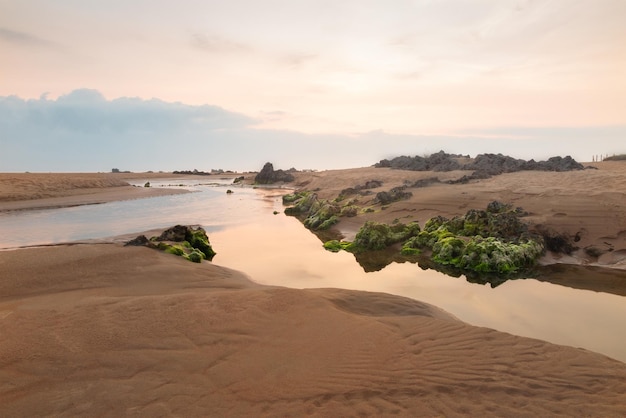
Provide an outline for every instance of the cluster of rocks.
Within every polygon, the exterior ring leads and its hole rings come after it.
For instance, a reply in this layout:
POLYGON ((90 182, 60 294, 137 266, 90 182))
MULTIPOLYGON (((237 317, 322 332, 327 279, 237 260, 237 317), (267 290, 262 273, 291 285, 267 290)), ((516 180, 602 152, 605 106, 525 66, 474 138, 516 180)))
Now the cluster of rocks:
POLYGON ((480 154, 472 160, 469 156, 454 154, 447 154, 442 150, 427 157, 413 156, 415 157, 403 156, 397 157, 390 160, 385 159, 376 164, 375 167, 386 167, 416 171, 432 171, 441 172, 457 170, 474 171, 472 175, 456 181, 461 183, 473 179, 486 178, 495 175, 520 171, 555 171, 559 172, 584 169, 584 166, 569 156, 563 157, 552 157, 545 161, 539 161, 518 159, 500 154, 480 154))
POLYGON ((268 162, 264 166, 260 172, 256 175, 255 179, 255 183, 260 184, 271 184, 279 182, 291 182, 295 180, 295 178, 292 173, 295 169, 293 168, 287 171, 280 169, 274 171, 273 164, 268 162))
POLYGON ((326 230, 338 222, 340 216, 356 216, 356 209, 352 212, 349 205, 341 207, 338 202, 322 199, 318 199, 317 193, 307 192, 300 192, 298 193, 290 194, 283 196, 283 204, 288 205, 293 205, 286 208, 284 213, 289 216, 295 216, 302 220, 305 227, 312 230, 326 230))
POLYGON ((339 196, 342 198, 356 194, 365 195, 372 193, 368 190, 377 188, 382 186, 383 182, 379 180, 369 180, 363 185, 358 185, 344 189, 340 192, 339 196))
POLYGON ((149 239, 144 235, 140 235, 124 244, 127 246, 145 246, 163 251, 174 255, 181 256, 186 259, 193 262, 200 263, 203 259, 211 260, 216 254, 210 244, 205 230, 201 227, 194 228, 189 226, 177 225, 163 231, 160 235, 149 239))
POLYGON ((388 191, 382 191, 376 194, 374 201, 375 203, 379 203, 385 205, 398 201, 411 198, 413 194, 406 190, 406 186, 399 186, 393 188, 388 191))
POLYGON ((172 172, 173 174, 196 175, 200 175, 207 176, 212 174, 213 173, 202 171, 200 171, 196 169, 192 170, 177 170, 172 172))
POLYGON ((432 171, 441 172, 457 170, 462 170, 461 165, 456 159, 469 159, 469 156, 465 156, 457 154, 448 154, 443 151, 440 151, 429 156, 425 157, 416 156, 412 157, 408 156, 402 156, 396 157, 390 160, 384 159, 375 165, 375 167, 387 167, 415 171, 432 171))
POLYGON ((353 242, 333 240, 327 241, 323 246, 328 250, 333 252, 344 250, 354 253, 361 266, 370 256, 372 251, 384 251, 374 263, 367 262, 367 268, 381 268, 393 261, 411 261, 411 257, 417 257, 420 263, 427 261, 428 267, 443 271, 447 274, 471 276, 496 286, 507 279, 527 274, 544 251, 546 247, 543 237, 528 230, 528 226, 519 219, 527 213, 520 208, 494 200, 483 210, 470 209, 465 216, 457 216, 451 219, 440 216, 435 216, 426 222, 422 230, 416 221, 405 225, 399 222, 389 225, 369 221, 359 230, 353 242), (402 246, 400 252, 392 247, 398 243, 402 246))

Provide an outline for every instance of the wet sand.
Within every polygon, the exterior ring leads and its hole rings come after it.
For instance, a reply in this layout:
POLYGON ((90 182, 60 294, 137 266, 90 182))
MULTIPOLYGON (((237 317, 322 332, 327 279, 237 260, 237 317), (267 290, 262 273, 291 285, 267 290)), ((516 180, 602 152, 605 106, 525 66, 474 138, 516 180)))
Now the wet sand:
MULTIPOLYGON (((390 416, 494 416, 624 416, 626 412, 626 364, 592 352, 467 325, 434 306, 392 295, 333 289, 298 290, 257 285, 238 272, 206 262, 197 265, 150 249, 107 244, 83 244, 0 251, 0 416, 390 416)), ((623 217, 623 172, 619 170, 551 174, 535 180, 512 175, 460 186, 436 185, 414 194, 422 209, 405 202, 374 214, 381 220, 398 218, 420 220, 439 210, 446 216, 484 205, 494 199, 515 198, 540 221, 577 228, 587 219, 585 241, 594 242, 611 230, 626 230, 623 217), (588 192, 595 198, 585 200, 572 190, 584 190, 583 186, 567 187, 567 180, 601 184, 588 192), (601 185, 615 175, 613 187, 601 185), (601 214, 611 225, 593 219, 601 214)), ((303 173, 298 182, 320 188, 320 195, 384 176, 385 189, 409 176, 425 174, 366 168, 339 173, 303 173)), ((339 227, 346 235, 360 219, 352 217, 339 227)), ((619 249, 623 239, 618 232, 610 242, 619 249)), ((66 200, 73 196, 52 196, 66 200)))
POLYGON ((129 182, 157 180, 187 180, 192 179, 201 182, 208 182, 215 179, 234 179, 238 174, 229 173, 206 176, 196 175, 184 175, 168 173, 0 173, 0 212, 18 210, 45 209, 104 203, 113 201, 128 200, 161 196, 189 192, 183 189, 131 186, 129 182))
POLYGON ((256 285, 237 272, 207 263, 193 264, 176 257, 142 247, 124 247, 114 244, 82 244, 0 252, 0 414, 6 416, 379 416, 455 415, 542 416, 563 414, 574 416, 622 416, 626 411, 626 365, 602 355, 468 325, 425 303, 386 294, 330 289, 300 290, 256 285))
POLYGON ((372 206, 376 211, 351 218, 341 218, 335 227, 350 241, 366 220, 390 223, 397 219, 403 222, 418 221, 422 227, 428 219, 438 215, 447 217, 462 216, 470 209, 485 209, 490 202, 495 200, 521 207, 530 214, 522 219, 533 227, 553 231, 573 237, 571 242, 580 248, 569 256, 558 254, 547 254, 541 262, 545 264, 560 263, 599 266, 626 270, 626 171, 626 161, 586 163, 597 168, 578 171, 560 172, 525 171, 498 175, 488 179, 473 181, 467 184, 444 184, 448 180, 458 179, 471 172, 456 171, 450 172, 420 172, 371 167, 355 169, 326 171, 317 173, 299 173, 296 182, 298 189, 315 190, 320 198, 335 199, 343 189, 365 184, 368 180, 378 180, 384 182, 381 187, 369 190, 373 193, 368 196, 357 196, 357 204, 362 207, 372 206), (390 204, 384 211, 372 203, 376 193, 434 177, 442 182, 419 188, 406 188, 413 194, 411 198, 390 204), (589 248, 599 249, 600 257, 586 253, 589 248))

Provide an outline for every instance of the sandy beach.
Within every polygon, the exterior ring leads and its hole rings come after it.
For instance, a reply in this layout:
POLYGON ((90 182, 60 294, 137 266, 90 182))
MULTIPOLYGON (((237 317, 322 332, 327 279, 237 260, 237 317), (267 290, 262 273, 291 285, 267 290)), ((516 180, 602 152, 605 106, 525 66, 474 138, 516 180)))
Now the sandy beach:
POLYGON ((576 171, 558 172, 523 171, 503 174, 465 184, 444 184, 449 180, 455 180, 472 172, 455 171, 447 172, 422 172, 369 167, 356 169, 328 171, 319 173, 298 173, 296 181, 297 189, 314 190, 321 199, 335 199, 344 188, 362 185, 371 180, 380 180, 383 186, 370 190, 372 195, 359 197, 359 205, 365 207, 372 204, 376 193, 422 180, 436 178, 441 182, 418 188, 408 188, 413 197, 390 204, 386 209, 350 218, 342 217, 335 227, 350 241, 366 219, 390 224, 396 219, 403 222, 418 221, 422 226, 429 219, 438 215, 447 217, 462 216, 470 209, 483 209, 492 201, 496 200, 518 206, 530 214, 522 219, 534 228, 548 229, 572 237, 579 250, 570 255, 556 254, 547 254, 542 261, 546 264, 557 263, 591 265, 621 269, 626 269, 626 163, 622 161, 611 162, 585 163, 596 168, 576 171), (601 257, 592 257, 584 250, 593 246, 602 252, 601 257))
MULTIPOLYGON (((595 353, 468 325, 434 306, 398 296, 336 289, 298 290, 257 285, 241 273, 206 262, 197 264, 143 247, 124 247, 119 244, 79 244, 1 251, 0 260, 0 416, 511 416, 622 416, 626 415, 626 364, 595 353)), ((439 184, 413 190, 413 197, 368 216, 387 223, 394 219, 423 221, 436 214, 450 216, 483 206, 495 199, 525 207, 531 222, 575 234, 582 230, 579 246, 610 245, 614 249, 598 259, 587 259, 582 252, 558 261, 624 268, 626 209, 623 205, 626 182, 626 163, 597 163, 599 170, 559 173, 516 172, 464 185, 439 184)), ((103 201, 142 197, 147 189, 123 185, 128 176, 111 179, 109 174, 51 176, 30 174, 1 174, 0 179, 0 210, 40 208, 42 200, 55 199, 55 206, 73 205, 86 198, 103 201)), ((297 174, 295 187, 317 190, 320 196, 332 198, 343 189, 374 179, 383 181, 383 190, 433 174, 363 167, 359 169, 297 174)), ((336 227, 346 236, 353 234, 363 218, 344 218, 336 227)), ((455 179, 461 172, 437 173, 455 179)))

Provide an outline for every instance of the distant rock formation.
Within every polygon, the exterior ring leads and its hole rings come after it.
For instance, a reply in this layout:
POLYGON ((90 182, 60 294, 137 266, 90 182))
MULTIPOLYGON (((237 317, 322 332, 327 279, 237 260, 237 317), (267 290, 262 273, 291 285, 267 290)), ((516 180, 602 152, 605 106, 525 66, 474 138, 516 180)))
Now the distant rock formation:
POLYGON ((192 175, 197 175, 208 176, 212 174, 213 173, 202 171, 200 171, 196 169, 192 170, 179 170, 173 171, 173 174, 177 174, 192 175))
POLYGON ((406 186, 399 186, 395 187, 388 191, 383 191, 376 194, 374 201, 383 205, 385 205, 401 200, 407 199, 411 197, 413 193, 405 191, 406 186))
POLYGON ((272 163, 267 162, 264 166, 262 170, 256 175, 255 179, 255 183, 260 184, 272 184, 278 182, 291 182, 295 180, 294 176, 289 172, 280 169, 278 170, 274 170, 272 163))
POLYGON ((390 160, 382 160, 374 167, 386 167, 416 171, 449 171, 456 170, 475 171, 472 175, 464 177, 456 181, 462 183, 474 179, 487 178, 494 175, 513 172, 534 170, 539 171, 562 171, 581 170, 585 167, 569 156, 563 157, 558 156, 550 158, 546 161, 522 160, 500 154, 479 154, 476 158, 472 159, 468 156, 453 154, 448 154, 443 151, 440 151, 427 157, 413 156, 415 157, 403 156, 397 157, 390 160))
POLYGON ((415 157, 405 156, 401 156, 388 160, 385 159, 376 164, 375 167, 387 167, 415 171, 436 171, 441 172, 445 171, 462 170, 462 165, 455 159, 469 159, 469 156, 465 156, 453 154, 448 154, 443 151, 440 151, 427 157, 413 156, 415 157))

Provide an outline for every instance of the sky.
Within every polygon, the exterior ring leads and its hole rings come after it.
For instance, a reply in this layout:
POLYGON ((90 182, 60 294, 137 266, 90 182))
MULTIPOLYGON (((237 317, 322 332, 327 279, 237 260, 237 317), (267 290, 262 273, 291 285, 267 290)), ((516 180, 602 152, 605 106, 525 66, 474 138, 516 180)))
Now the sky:
POLYGON ((342 168, 364 166, 399 155, 424 155, 441 150, 472 155, 489 152, 539 160, 556 155, 570 155, 580 161, 591 161, 593 155, 626 152, 626 0, 255 0, 107 0, 0 0, 0 171, 77 171, 210 169, 259 170, 267 160, 282 168, 342 168))

